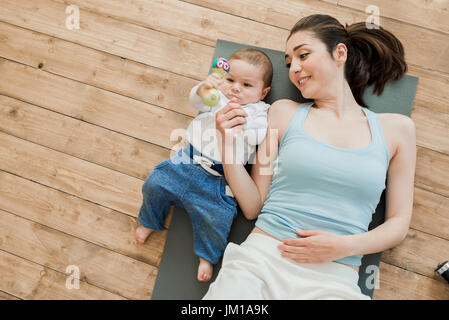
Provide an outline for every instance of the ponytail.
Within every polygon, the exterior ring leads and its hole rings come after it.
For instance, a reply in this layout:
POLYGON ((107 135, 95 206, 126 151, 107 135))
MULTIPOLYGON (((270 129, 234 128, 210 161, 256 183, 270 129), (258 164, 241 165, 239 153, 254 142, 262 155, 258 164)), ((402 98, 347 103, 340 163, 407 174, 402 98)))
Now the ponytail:
POLYGON ((331 55, 338 43, 344 43, 348 49, 347 60, 345 66, 345 77, 350 87, 354 97, 357 103, 362 106, 368 108, 363 98, 363 94, 366 87, 374 85, 373 93, 380 95, 383 91, 385 84, 389 81, 400 79, 407 70, 407 66, 404 56, 404 50, 400 41, 390 32, 379 26, 369 30, 364 22, 355 23, 345 27, 336 19, 327 15, 312 15, 303 18, 297 22, 290 32, 289 38, 295 33, 302 30, 314 32, 312 33, 325 44, 328 51, 331 55))
POLYGON ((377 29, 368 29, 363 21, 346 27, 348 35, 348 39, 346 44, 348 48, 348 56, 345 67, 345 76, 356 100, 361 105, 366 106, 363 97, 364 90, 368 86, 374 85, 373 93, 379 95, 383 92, 385 84, 389 81, 400 79, 407 70, 407 65, 405 61, 403 47, 400 41, 390 32, 380 27, 377 29))

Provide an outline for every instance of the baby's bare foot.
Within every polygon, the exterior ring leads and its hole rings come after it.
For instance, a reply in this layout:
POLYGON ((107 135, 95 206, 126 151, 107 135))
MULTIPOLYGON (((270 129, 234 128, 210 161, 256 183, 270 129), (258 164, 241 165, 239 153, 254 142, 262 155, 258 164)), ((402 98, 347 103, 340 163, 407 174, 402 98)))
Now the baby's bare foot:
POLYGON ((199 258, 200 261, 198 269, 198 275, 197 277, 198 281, 205 282, 210 280, 212 276, 213 270, 213 265, 209 262, 203 259, 204 258, 199 258))
POLYGON ((144 244, 149 235, 155 230, 144 227, 140 225, 136 230, 136 235, 135 237, 137 242, 141 244, 144 244))

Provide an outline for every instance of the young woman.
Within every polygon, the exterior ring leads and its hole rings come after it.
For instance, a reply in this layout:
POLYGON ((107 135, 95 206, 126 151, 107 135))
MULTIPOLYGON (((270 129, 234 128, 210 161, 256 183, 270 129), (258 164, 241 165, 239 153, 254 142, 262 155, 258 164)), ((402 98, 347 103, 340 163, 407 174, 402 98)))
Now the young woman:
POLYGON ((245 121, 245 111, 233 100, 216 115, 216 126, 221 134, 219 141, 225 176, 245 216, 249 219, 257 219, 255 228, 242 245, 230 244, 226 248, 221 270, 204 299, 370 299, 362 294, 357 284, 362 255, 383 251, 398 245, 407 235, 412 212, 415 164, 416 160, 415 125, 409 117, 392 113, 377 114, 369 110, 362 97, 365 87, 373 84, 376 93, 382 93, 386 81, 399 79, 407 70, 402 44, 394 35, 382 28, 367 29, 364 22, 345 27, 332 17, 325 15, 313 15, 301 19, 292 29, 286 43, 285 57, 290 79, 305 98, 314 99, 313 103, 300 104, 289 100, 278 100, 270 107, 268 117, 269 128, 265 140, 259 148, 256 161, 249 176, 242 164, 230 161, 233 148, 233 134, 241 129, 245 121), (386 216, 383 224, 368 232, 368 227, 381 195, 386 187, 386 216))

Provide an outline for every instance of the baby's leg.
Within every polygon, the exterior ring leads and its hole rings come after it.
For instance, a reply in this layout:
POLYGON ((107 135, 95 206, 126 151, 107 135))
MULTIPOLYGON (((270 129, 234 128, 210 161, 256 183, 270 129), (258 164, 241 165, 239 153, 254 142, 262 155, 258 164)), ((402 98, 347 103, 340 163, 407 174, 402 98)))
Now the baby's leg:
POLYGON ((157 166, 146 180, 142 187, 143 201, 138 216, 139 225, 136 229, 135 238, 138 243, 143 244, 154 230, 164 230, 164 225, 163 224, 169 211, 171 205, 176 204, 176 198, 180 191, 179 187, 177 171, 178 168, 168 160, 166 160, 157 166))
MULTIPOLYGON (((213 203, 205 201, 199 205, 188 205, 186 209, 189 208, 188 213, 191 218, 193 227, 194 252, 199 258, 200 262, 198 268, 198 281, 209 281, 212 276, 214 264, 218 263, 227 245, 227 240, 231 225, 236 213, 236 207, 224 206, 220 203, 213 205, 213 203)), ((210 193, 215 190, 212 187, 210 193)))
POLYGON ((198 281, 200 281, 205 282, 210 280, 212 276, 213 270, 213 264, 204 259, 200 257, 199 260, 198 274, 197 277, 198 281))

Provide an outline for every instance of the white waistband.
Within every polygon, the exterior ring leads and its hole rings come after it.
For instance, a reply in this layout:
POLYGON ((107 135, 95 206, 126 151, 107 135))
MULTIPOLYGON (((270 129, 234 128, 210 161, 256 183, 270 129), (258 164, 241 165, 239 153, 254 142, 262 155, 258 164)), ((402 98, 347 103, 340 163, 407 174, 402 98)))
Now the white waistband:
MULTIPOLYGON (((284 258, 291 263, 300 265, 302 267, 313 270, 319 272, 328 274, 332 274, 336 276, 340 276, 349 280, 353 282, 357 283, 359 276, 357 271, 350 267, 340 263, 335 262, 319 263, 297 263, 291 260, 284 258)), ((280 256, 280 252, 277 246, 283 242, 276 239, 266 235, 259 233, 250 233, 246 240, 240 245, 251 248, 251 247, 270 255, 280 256)))

